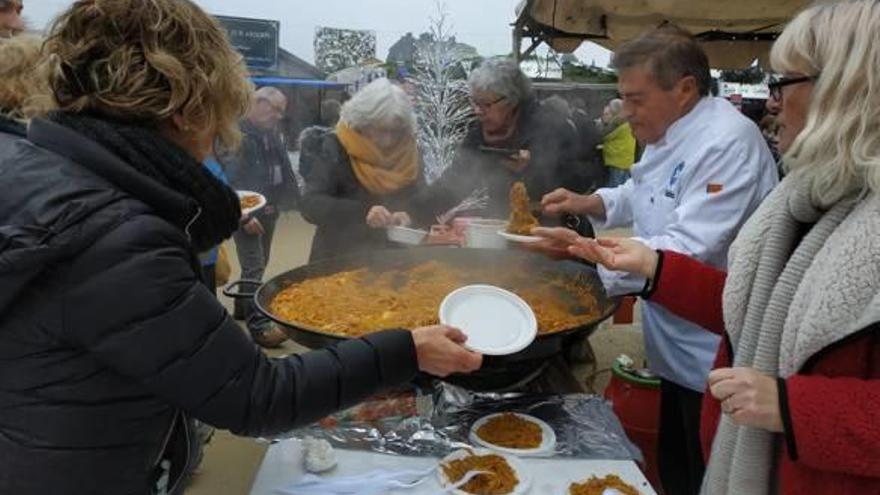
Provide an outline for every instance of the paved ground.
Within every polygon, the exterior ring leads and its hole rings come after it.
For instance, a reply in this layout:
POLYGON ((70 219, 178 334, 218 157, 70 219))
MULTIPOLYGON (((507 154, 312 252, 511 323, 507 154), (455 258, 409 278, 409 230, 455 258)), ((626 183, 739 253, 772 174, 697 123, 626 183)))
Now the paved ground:
MULTIPOLYGON (((187 495, 247 495, 266 448, 267 444, 250 439, 238 437, 226 432, 218 431, 207 448, 203 463, 191 486, 187 491, 187 495)), ((603 391, 608 382, 610 366, 614 358, 625 352, 639 362, 643 359, 644 351, 640 325, 638 321, 632 325, 604 325, 590 338, 597 360, 596 366, 585 366, 575 370, 580 379, 598 393, 603 391)), ((302 220, 296 213, 283 216, 278 225, 276 237, 273 247, 273 256, 265 276, 270 277, 306 262, 310 248, 314 228, 302 220)), ((295 344, 289 341, 282 349, 270 352, 271 355, 283 355, 302 350, 295 344)), ((221 295, 221 301, 231 310, 231 301, 221 295)), ((238 277, 238 269, 233 262, 233 281, 238 277)), ((236 260, 232 243, 230 243, 232 261, 236 260)))

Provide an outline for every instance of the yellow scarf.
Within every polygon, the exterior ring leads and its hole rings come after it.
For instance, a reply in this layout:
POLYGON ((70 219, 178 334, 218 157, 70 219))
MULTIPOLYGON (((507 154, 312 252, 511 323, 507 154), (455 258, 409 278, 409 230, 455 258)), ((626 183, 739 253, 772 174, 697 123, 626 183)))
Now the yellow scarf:
POLYGON ((336 128, 336 134, 349 156, 354 174, 359 182, 371 193, 375 195, 383 195, 397 191, 415 182, 418 175, 419 158, 415 139, 411 136, 401 143, 396 149, 389 153, 383 153, 369 140, 350 127, 340 122, 336 128))

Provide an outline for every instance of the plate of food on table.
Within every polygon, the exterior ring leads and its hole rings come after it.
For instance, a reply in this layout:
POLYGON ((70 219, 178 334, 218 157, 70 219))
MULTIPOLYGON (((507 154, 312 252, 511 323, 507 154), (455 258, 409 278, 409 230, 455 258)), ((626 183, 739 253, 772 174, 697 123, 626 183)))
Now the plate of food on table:
POLYGON ((497 234, 509 241, 526 244, 540 242, 543 238, 531 235, 532 229, 540 226, 539 222, 530 210, 530 203, 528 193, 524 182, 515 182, 512 187, 510 193, 510 218, 506 229, 499 230, 497 234))
POLYGON ((239 198, 241 210, 243 214, 248 215, 252 214, 262 208, 267 204, 267 199, 261 194, 253 191, 241 190, 236 191, 239 198))
POLYGON ((503 453, 519 456, 550 456, 555 452, 556 438, 554 430, 545 422, 531 415, 512 412, 503 412, 485 416, 476 421, 471 428, 469 437, 472 443, 503 453))
POLYGON ((522 461, 515 457, 485 449, 475 449, 465 448, 452 453, 440 461, 440 467, 437 472, 441 487, 448 488, 470 477, 469 481, 452 492, 457 495, 520 495, 528 492, 531 482, 531 477, 522 461))
POLYGON ((644 493, 626 482, 620 477, 614 474, 609 474, 602 477, 593 475, 586 479, 578 481, 572 481, 564 495, 641 495, 644 493))

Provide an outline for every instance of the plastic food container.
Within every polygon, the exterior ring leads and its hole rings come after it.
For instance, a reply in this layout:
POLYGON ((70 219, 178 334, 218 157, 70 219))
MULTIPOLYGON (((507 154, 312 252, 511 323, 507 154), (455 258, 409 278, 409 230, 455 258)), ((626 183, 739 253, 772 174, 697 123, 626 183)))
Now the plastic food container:
POLYGON ((465 246, 471 248, 494 249, 505 249, 507 246, 507 241, 502 237, 497 232, 506 228, 508 222, 501 220, 476 219, 471 221, 464 229, 465 246))
POLYGON ((427 231, 399 226, 395 226, 387 228, 387 236, 389 240, 402 244, 413 245, 420 245, 427 235, 427 231))

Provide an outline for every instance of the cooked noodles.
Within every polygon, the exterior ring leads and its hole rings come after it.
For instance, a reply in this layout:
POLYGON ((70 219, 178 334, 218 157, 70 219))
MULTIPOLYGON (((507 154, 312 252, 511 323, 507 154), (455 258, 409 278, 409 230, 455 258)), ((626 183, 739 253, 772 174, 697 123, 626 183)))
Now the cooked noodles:
POLYGON ((477 475, 459 489, 475 495, 504 495, 513 492, 519 481, 513 469, 503 457, 494 454, 486 455, 475 455, 471 454, 461 459, 450 461, 441 466, 447 478, 454 484, 461 479, 470 471, 486 471, 487 473, 477 475))
POLYGON ((589 286, 579 284, 574 280, 555 275, 542 275, 514 266, 504 270, 485 268, 461 268, 437 261, 429 261, 410 267, 377 272, 363 268, 310 279, 290 285, 278 293, 270 304, 270 310, 278 318, 327 332, 345 336, 359 336, 388 328, 412 328, 437 324, 439 305, 447 294, 461 286, 479 283, 496 285, 511 291, 523 298, 533 310, 537 318, 539 333, 551 333, 579 326, 595 320, 599 316, 600 308, 589 286))
POLYGON ((490 419, 476 430, 476 434, 483 440, 493 445, 516 449, 532 449, 537 448, 543 443, 543 433, 541 427, 535 423, 512 413, 504 413, 490 419))
POLYGON ((515 182, 512 187, 509 194, 510 206, 511 212, 507 231, 512 234, 523 235, 531 235, 531 229, 539 226, 539 222, 532 214, 529 209, 529 199, 526 188, 523 182, 515 182))
POLYGON ((240 208, 243 210, 253 208, 259 205, 261 201, 260 197, 256 195, 246 195, 240 198, 240 208))
POLYGON ((592 475, 587 481, 580 483, 572 483, 569 488, 569 495, 603 495, 607 489, 612 489, 616 490, 622 495, 640 495, 639 491, 630 485, 626 483, 618 476, 612 474, 601 478, 592 475))

